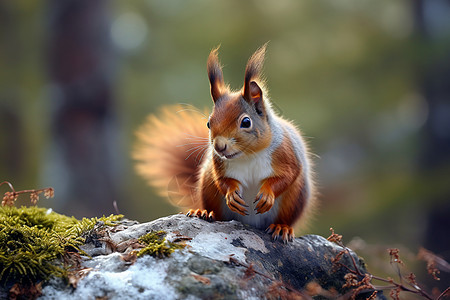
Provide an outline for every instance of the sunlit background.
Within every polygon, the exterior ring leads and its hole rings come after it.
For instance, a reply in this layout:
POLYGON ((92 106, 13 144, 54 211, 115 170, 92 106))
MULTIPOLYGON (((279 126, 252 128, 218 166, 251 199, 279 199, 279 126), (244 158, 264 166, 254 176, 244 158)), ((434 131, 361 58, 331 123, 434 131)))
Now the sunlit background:
MULTIPOLYGON (((343 240, 371 256, 380 248, 383 256, 386 247, 400 247, 412 258, 422 245, 450 261, 450 2, 446 0, 362 1, 358 0, 270 1, 145 0, 127 1, 55 0, 51 1, 0 1, 0 179, 11 181, 17 189, 51 186, 55 189, 55 199, 42 199, 38 204, 77 217, 115 213, 113 201, 127 218, 147 221, 180 211, 158 197, 134 171, 130 152, 135 139, 134 132, 149 113, 155 113, 164 104, 188 103, 200 108, 211 107, 205 61, 211 49, 219 44, 225 79, 235 89, 242 87, 244 67, 249 56, 263 43, 270 41, 266 55, 265 71, 271 98, 278 112, 295 122, 302 130, 312 150, 320 196, 320 209, 308 228, 297 232, 328 235, 330 226, 345 236, 343 240)), ((443 272, 440 284, 424 280, 429 286, 448 283, 448 273, 443 272)), ((416 272, 425 267, 418 263, 416 272)))

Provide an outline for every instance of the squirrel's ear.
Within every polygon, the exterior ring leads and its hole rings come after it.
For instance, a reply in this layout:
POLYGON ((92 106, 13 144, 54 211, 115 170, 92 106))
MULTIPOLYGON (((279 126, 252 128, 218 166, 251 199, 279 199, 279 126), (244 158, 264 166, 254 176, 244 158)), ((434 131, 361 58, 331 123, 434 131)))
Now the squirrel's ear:
POLYGON ((244 99, 249 103, 254 106, 256 110, 259 115, 263 115, 265 112, 265 108, 263 99, 262 90, 258 84, 254 81, 251 81, 248 86, 248 90, 246 94, 244 91, 244 99))
POLYGON ((262 114, 265 110, 262 96, 262 90, 255 80, 260 79, 262 66, 264 61, 265 51, 266 51, 267 43, 266 43, 257 50, 250 58, 247 64, 245 72, 244 85, 243 96, 246 101, 254 105, 258 114, 262 114))
POLYGON ((263 65, 264 59, 267 43, 266 43, 257 50, 250 58, 248 62, 245 70, 244 87, 244 97, 248 100, 250 100, 251 88, 249 84, 255 80, 260 79, 261 71, 263 65))
POLYGON ((226 88, 224 82, 222 70, 220 63, 218 59, 218 52, 219 46, 210 52, 207 62, 207 70, 210 83, 211 93, 212 98, 214 103, 226 92, 226 88))

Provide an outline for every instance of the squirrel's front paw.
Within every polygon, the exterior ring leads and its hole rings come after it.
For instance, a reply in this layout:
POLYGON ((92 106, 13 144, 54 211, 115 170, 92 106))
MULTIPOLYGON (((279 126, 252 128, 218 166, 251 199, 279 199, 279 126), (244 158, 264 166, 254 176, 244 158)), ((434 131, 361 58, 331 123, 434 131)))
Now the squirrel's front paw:
POLYGON ((259 215, 266 212, 270 210, 274 204, 275 198, 274 194, 271 189, 265 189, 263 186, 257 195, 254 203, 258 202, 257 207, 256 205, 255 209, 259 215))
POLYGON ((272 236, 273 240, 277 240, 279 236, 280 237, 281 237, 284 243, 287 243, 289 241, 293 241, 295 237, 293 228, 285 224, 271 224, 266 230, 266 232, 271 233, 272 233, 272 236))
POLYGON ((229 207, 231 211, 238 213, 244 216, 249 214, 248 213, 246 207, 248 207, 245 202, 242 198, 240 194, 238 189, 234 190, 228 190, 228 191, 225 197, 227 206, 229 207))

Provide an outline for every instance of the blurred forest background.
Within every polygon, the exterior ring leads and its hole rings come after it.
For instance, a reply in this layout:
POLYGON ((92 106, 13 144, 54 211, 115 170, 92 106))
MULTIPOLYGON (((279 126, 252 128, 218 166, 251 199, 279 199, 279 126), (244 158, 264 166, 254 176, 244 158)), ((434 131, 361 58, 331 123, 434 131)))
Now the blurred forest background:
MULTIPOLYGON (((219 44, 225 79, 236 89, 241 88, 246 60, 259 46, 269 40, 265 70, 271 98, 279 112, 296 123, 305 134, 313 152, 321 205, 316 217, 305 232, 328 236, 330 227, 344 235, 344 240, 358 250, 386 255, 386 247, 403 247, 405 255, 414 256, 421 245, 450 261, 450 0, 363 1, 359 0, 270 1, 142 0, 129 1, 83 0, 50 0, 46 1, 0 1, 0 179, 11 181, 17 189, 51 186, 55 189, 55 199, 39 201, 40 206, 50 207, 59 212, 80 217, 114 213, 113 201, 128 218, 146 221, 180 211, 157 196, 134 172, 130 152, 135 139, 134 132, 147 116, 166 104, 188 103, 200 108, 211 107, 206 68, 206 60, 210 50, 219 44)), ((448 283, 448 275, 444 271, 440 285, 448 283)))

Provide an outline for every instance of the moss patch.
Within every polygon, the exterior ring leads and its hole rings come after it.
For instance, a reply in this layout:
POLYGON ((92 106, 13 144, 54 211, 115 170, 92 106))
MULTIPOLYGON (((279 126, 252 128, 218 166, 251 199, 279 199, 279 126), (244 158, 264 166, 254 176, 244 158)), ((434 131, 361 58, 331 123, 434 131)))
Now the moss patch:
POLYGON ((0 210, 0 284, 4 285, 12 283, 28 284, 46 280, 51 276, 64 276, 68 266, 64 266, 61 259, 68 249, 74 250, 85 242, 84 233, 93 229, 97 222, 102 221, 106 225, 112 225, 124 216, 118 215, 112 215, 108 217, 96 218, 85 218, 81 220, 56 213, 44 208, 32 207, 17 207, 2 206, 0 210))
POLYGON ((147 245, 137 253, 138 258, 143 255, 150 255, 154 257, 158 257, 161 258, 169 256, 177 249, 182 249, 186 245, 177 243, 170 242, 165 239, 166 232, 162 231, 153 231, 149 233, 140 237, 138 240, 139 243, 147 245))

